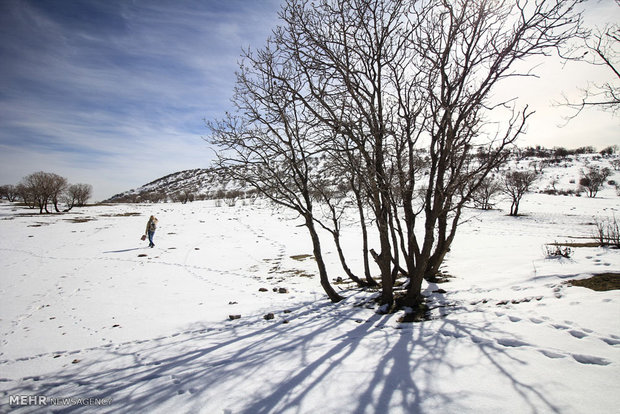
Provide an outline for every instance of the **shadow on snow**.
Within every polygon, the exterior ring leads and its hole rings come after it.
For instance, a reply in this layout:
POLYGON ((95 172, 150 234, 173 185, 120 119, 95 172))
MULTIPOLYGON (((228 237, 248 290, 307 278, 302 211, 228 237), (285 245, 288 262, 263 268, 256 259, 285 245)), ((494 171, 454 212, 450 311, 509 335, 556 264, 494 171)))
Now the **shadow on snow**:
MULTIPOLYGON (((427 323, 406 324, 399 329, 387 325, 396 315, 372 315, 366 320, 359 320, 360 311, 347 300, 339 305, 308 303, 291 309, 290 313, 276 312, 276 320, 266 321, 256 315, 214 327, 196 326, 185 332, 164 337, 84 350, 79 363, 54 374, 16 381, 15 389, 5 390, 5 395, 28 394, 55 396, 79 395, 113 400, 109 407, 90 407, 97 412, 150 412, 166 405, 180 411, 239 412, 255 414, 277 412, 303 412, 319 407, 331 412, 334 400, 351 413, 430 412, 447 405, 466 412, 474 408, 461 402, 463 390, 446 391, 445 372, 441 373, 443 388, 438 387, 436 375, 438 369, 457 371, 472 362, 455 363, 459 357, 447 358, 455 339, 504 334, 489 324, 474 326, 447 319, 433 321, 432 331, 427 323)), ((507 380, 522 400, 522 412, 560 412, 535 386, 521 381, 505 367, 506 349, 491 341, 473 343, 498 374, 507 380)), ((55 412, 71 413, 86 407, 54 407, 55 412)), ((480 395, 486 395, 487 390, 480 389, 480 395)))

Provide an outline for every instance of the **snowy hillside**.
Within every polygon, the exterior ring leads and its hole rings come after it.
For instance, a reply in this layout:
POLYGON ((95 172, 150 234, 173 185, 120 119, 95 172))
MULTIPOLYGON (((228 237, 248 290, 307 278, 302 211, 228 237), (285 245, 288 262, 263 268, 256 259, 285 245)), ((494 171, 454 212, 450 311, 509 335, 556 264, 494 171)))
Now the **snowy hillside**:
MULTIPOLYGON (((237 181, 228 179, 215 169, 195 169, 177 172, 155 180, 138 188, 115 195, 104 202, 152 202, 183 201, 247 197, 253 194, 254 190, 237 181)), ((501 171, 496 174, 500 175, 507 170, 542 170, 541 178, 535 184, 534 191, 548 191, 554 188, 557 192, 574 194, 579 192, 579 181, 582 169, 592 166, 614 170, 612 163, 617 163, 620 159, 618 155, 603 157, 598 154, 583 154, 559 158, 551 157, 529 157, 518 160, 514 159, 501 171)), ((315 158, 315 168, 320 169, 321 161, 315 158)), ((610 191, 614 191, 614 185, 605 187, 610 191)), ((617 178, 616 183, 620 182, 617 178)))
MULTIPOLYGON (((570 280, 620 272, 620 250, 588 246, 597 220, 619 217, 620 199, 609 184, 596 198, 527 194, 522 203, 522 217, 508 217, 504 201, 494 211, 469 210, 442 271, 451 276, 449 283, 424 285, 432 311, 429 320, 409 325, 398 322, 402 314, 378 315, 373 299, 379 292, 358 290, 346 283, 336 285, 345 300, 331 305, 320 286, 310 243, 298 216, 266 204, 220 206, 214 201, 156 204, 119 204, 89 207, 63 215, 33 215, 31 210, 0 203, 0 293, 0 412, 61 412, 347 413, 612 413, 620 404, 620 291, 597 291, 571 285, 570 280), (139 240, 151 213, 160 219, 153 250, 139 240), (574 244, 570 258, 546 257, 545 246, 554 242, 574 244), (47 406, 23 406, 34 401, 47 406)), ((343 229, 343 244, 354 271, 361 272, 360 241, 351 223, 343 229)), ((581 165, 547 167, 538 187, 545 190, 551 176, 559 176, 561 186, 570 186, 581 165)), ((328 235, 322 233, 331 280, 343 275, 328 235)))
MULTIPOLYGON (((222 176, 212 169, 196 169, 177 172, 158 179, 137 188, 115 195, 105 202, 126 202, 165 201, 169 198, 172 198, 176 195, 180 196, 184 193, 189 193, 193 194, 199 198, 214 198, 218 190, 226 191, 228 183, 222 176)), ((240 187, 233 183, 232 187, 237 188, 240 187)))

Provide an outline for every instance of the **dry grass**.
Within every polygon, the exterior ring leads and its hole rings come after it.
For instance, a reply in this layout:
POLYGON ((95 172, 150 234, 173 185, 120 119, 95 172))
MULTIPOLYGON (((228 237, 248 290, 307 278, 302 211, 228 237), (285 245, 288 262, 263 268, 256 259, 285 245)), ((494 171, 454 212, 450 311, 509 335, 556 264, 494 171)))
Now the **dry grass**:
POLYGON ((102 217, 124 217, 141 216, 142 214, 143 213, 135 212, 128 212, 124 213, 110 214, 105 214, 99 215, 102 217))
POLYGON ((571 280, 567 282, 575 286, 579 286, 588 288, 597 291, 620 290, 620 273, 603 273, 601 274, 597 274, 592 277, 587 279, 577 280, 571 280))
POLYGON ((309 254, 302 254, 298 255, 290 256, 291 259, 298 261, 302 261, 309 258, 313 258, 313 256, 309 254))
POLYGON ((92 217, 85 217, 81 218, 79 217, 75 217, 77 218, 63 219, 66 221, 73 223, 84 223, 92 221, 95 221, 96 219, 92 217))

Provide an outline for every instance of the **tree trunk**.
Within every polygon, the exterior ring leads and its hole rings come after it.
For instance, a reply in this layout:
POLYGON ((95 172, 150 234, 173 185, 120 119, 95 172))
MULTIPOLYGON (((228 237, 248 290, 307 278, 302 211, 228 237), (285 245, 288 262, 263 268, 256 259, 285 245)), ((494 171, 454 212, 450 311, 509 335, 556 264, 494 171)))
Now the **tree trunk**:
POLYGON ((345 272, 350 279, 360 286, 366 286, 366 284, 359 278, 353 274, 353 273, 346 263, 346 259, 342 250, 340 242, 339 231, 337 230, 331 232, 333 236, 334 240, 342 267, 345 272))
POLYGON ((316 260, 319 272, 321 285, 332 302, 336 303, 343 299, 334 289, 329 282, 325 264, 322 256, 322 252, 320 244, 320 240, 315 228, 313 219, 310 214, 305 216, 306 226, 309 231, 313 245, 313 253, 316 260))
POLYGON ((394 221, 398 219, 395 215, 389 214, 390 220, 390 233, 392 240, 392 244, 394 252, 392 259, 393 265, 391 276, 393 286, 396 282, 400 269, 401 269, 399 261, 399 246, 397 237, 395 229, 394 221))
POLYGON ((393 291, 391 257, 391 248, 389 236, 389 230, 387 221, 382 218, 377 222, 379 230, 381 253, 377 256, 376 260, 381 272, 382 291, 381 300, 381 305, 387 305, 388 311, 393 306, 393 291))
POLYGON ((369 258, 368 235, 367 228, 365 220, 364 208, 360 190, 354 186, 354 184, 352 181, 351 186, 354 192, 358 209, 360 220, 360 224, 362 235, 362 242, 363 246, 362 248, 364 268, 364 272, 366 280, 369 286, 376 286, 379 284, 371 277, 369 258))

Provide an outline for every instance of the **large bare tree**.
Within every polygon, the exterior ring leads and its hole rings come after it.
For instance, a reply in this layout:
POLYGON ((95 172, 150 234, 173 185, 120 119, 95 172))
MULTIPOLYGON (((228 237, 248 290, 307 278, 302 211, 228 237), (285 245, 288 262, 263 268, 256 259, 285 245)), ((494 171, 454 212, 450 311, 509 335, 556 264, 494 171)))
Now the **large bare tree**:
POLYGON ((324 145, 320 126, 313 122, 308 110, 290 90, 303 90, 305 86, 294 65, 281 57, 277 52, 278 44, 275 51, 268 47, 256 53, 246 52, 245 57, 246 63, 239 69, 233 102, 239 114, 228 114, 224 119, 208 123, 211 133, 210 142, 220 148, 217 164, 228 176, 248 184, 264 196, 279 205, 292 209, 302 216, 312 241, 314 255, 318 267, 321 284, 330 299, 335 303, 343 298, 331 286, 323 258, 319 236, 317 232, 313 207, 312 157, 320 153, 324 145))
POLYGON ((437 272, 455 237, 463 207, 469 202, 488 174, 506 160, 509 148, 521 133, 531 112, 510 105, 510 101, 493 101, 492 91, 506 78, 525 75, 514 70, 515 64, 531 56, 548 54, 579 32, 580 16, 572 9, 577 1, 423 0, 419 1, 355 0, 287 0, 281 12, 282 25, 275 29, 267 47, 254 54, 248 54, 241 69, 235 97, 238 113, 213 127, 216 144, 222 146, 221 165, 245 175, 248 182, 302 214, 310 230, 316 220, 308 198, 315 183, 306 160, 320 154, 336 161, 358 202, 360 217, 368 206, 376 229, 378 253, 373 255, 380 272, 382 310, 387 311, 394 305, 393 283, 400 272, 411 279, 401 305, 415 307, 422 302, 421 289, 423 279, 437 272), (508 110, 499 126, 490 134, 487 121, 488 113, 508 110))

